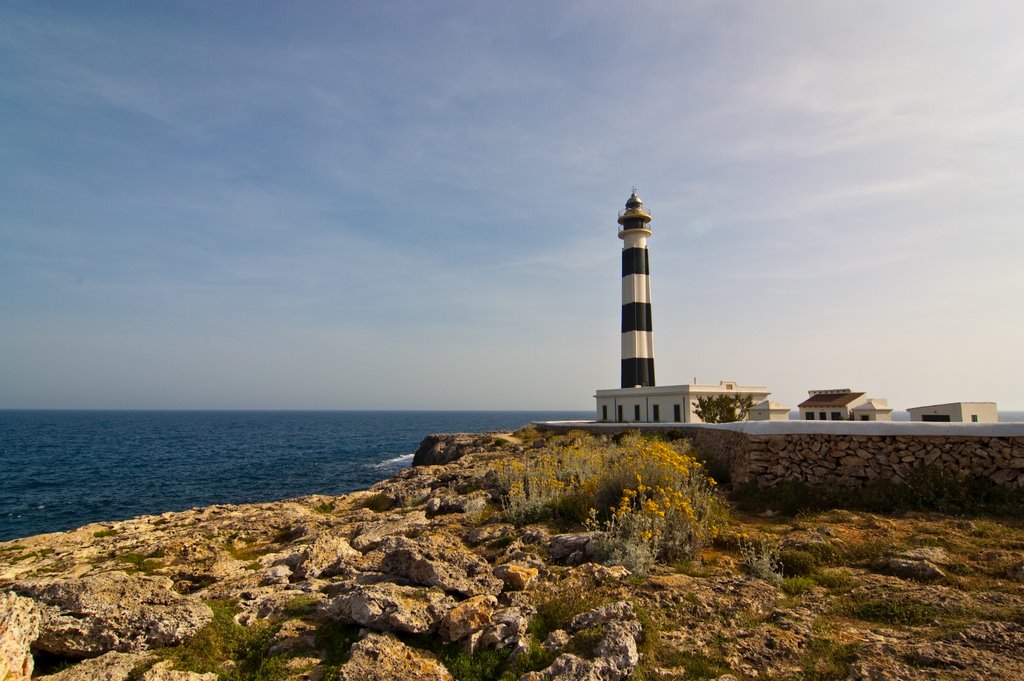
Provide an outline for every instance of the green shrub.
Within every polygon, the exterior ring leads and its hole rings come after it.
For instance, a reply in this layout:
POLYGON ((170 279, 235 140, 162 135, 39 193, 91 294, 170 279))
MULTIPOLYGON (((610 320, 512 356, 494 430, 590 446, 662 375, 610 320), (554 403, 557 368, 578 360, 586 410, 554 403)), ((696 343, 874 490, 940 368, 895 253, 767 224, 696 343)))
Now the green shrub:
POLYGON ((786 550, 780 552, 780 559, 781 569, 784 575, 791 576, 805 576, 810 574, 818 565, 818 560, 816 556, 809 552, 804 550, 786 550))
POLYGON ((793 596, 799 595, 807 592, 814 588, 817 584, 816 580, 810 577, 804 576, 796 576, 792 577, 786 577, 782 580, 781 587, 784 592, 788 595, 793 596))
POLYGON ((118 530, 110 529, 103 529, 93 533, 93 538, 105 538, 115 536, 119 534, 118 530))

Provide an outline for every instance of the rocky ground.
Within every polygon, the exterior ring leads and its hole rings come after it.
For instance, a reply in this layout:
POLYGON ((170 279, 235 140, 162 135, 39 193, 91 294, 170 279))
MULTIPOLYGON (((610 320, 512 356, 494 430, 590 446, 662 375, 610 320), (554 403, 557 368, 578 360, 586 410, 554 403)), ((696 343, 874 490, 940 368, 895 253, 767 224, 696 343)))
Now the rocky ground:
POLYGON ((315 496, 267 504, 213 507, 89 526, 0 544, 0 679, 151 681, 233 679, 704 679, 869 680, 1024 679, 1024 527, 996 520, 925 515, 884 516, 836 510, 799 519, 736 515, 723 537, 692 562, 658 566, 644 578, 590 562, 591 532, 538 525, 517 528, 503 520, 494 464, 499 458, 526 456, 546 443, 531 432, 527 438, 496 434, 429 438, 416 458, 418 465, 366 491, 338 497, 315 496))

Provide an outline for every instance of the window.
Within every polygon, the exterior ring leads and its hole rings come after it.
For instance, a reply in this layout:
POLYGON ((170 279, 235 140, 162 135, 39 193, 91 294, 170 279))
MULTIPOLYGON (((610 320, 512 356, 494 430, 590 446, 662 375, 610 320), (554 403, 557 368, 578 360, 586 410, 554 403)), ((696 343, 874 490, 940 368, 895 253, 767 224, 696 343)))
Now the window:
POLYGON ((660 405, 654 404, 652 410, 653 408, 653 422, 660 422, 660 405))
POLYGON ((831 412, 831 420, 835 421, 839 420, 843 420, 843 417, 841 412, 840 412, 835 411, 831 412))
POLYGON ((638 405, 634 405, 634 420, 636 421, 640 421, 640 406, 638 405))
POLYGON ((617 409, 617 420, 618 422, 622 422, 624 421, 623 414, 623 406, 618 404, 617 409))
POLYGON ((807 411, 805 415, 805 420, 815 420, 815 417, 814 412, 807 411))
POLYGON ((860 418, 861 421, 868 421, 869 419, 868 415, 861 415, 860 418))
POLYGON ((675 422, 681 422, 682 420, 681 409, 681 405, 677 404, 673 406, 673 413, 675 422))
POLYGON ((819 413, 819 419, 824 421, 828 419, 827 418, 826 412, 823 411, 819 413))
POLYGON ((608 406, 606 405, 602 405, 602 420, 607 422, 608 418, 608 406))
POLYGON ((977 423, 979 420, 978 415, 974 414, 972 414, 971 417, 971 421, 977 423))

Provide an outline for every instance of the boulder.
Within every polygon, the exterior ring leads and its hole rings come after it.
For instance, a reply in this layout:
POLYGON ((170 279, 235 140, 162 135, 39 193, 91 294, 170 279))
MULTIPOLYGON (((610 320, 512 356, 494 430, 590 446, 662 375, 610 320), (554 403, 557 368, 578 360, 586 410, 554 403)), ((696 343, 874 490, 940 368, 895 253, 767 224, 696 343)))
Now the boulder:
POLYGON ((425 437, 414 455, 412 466, 444 465, 460 459, 468 453, 483 451, 491 438, 485 435, 466 433, 454 433, 450 434, 432 434, 425 437))
POLYGON ((506 589, 513 591, 522 591, 528 589, 539 574, 539 570, 535 567, 528 566, 509 563, 497 567, 493 570, 493 574, 504 582, 506 589))
POLYGON ((442 638, 448 641, 459 641, 489 625, 492 621, 491 616, 497 605, 497 600, 494 596, 482 595, 470 598, 454 606, 441 621, 438 632, 442 638))
POLYGON ((380 571, 386 574, 406 578, 417 584, 437 587, 449 592, 468 597, 485 594, 495 595, 501 592, 504 585, 501 579, 494 576, 488 563, 465 548, 458 542, 444 540, 435 536, 428 536, 419 538, 393 537, 383 542, 379 548, 385 554, 380 564, 380 571))
POLYGON ((187 671, 180 671, 172 669, 172 665, 168 660, 155 665, 148 670, 140 677, 139 681, 217 681, 218 677, 216 673, 199 673, 187 671))
POLYGON ((0 597, 0 679, 7 681, 26 681, 31 678, 34 666, 30 646, 39 635, 40 615, 34 603, 13 593, 2 593, 0 597))
POLYGON ((349 659, 339 669, 337 679, 341 681, 391 681, 399 679, 430 681, 454 681, 454 677, 448 671, 434 656, 425 651, 414 649, 404 644, 391 634, 370 633, 352 646, 349 659))
POLYGON ((43 677, 47 681, 129 681, 135 669, 153 659, 152 655, 145 653, 132 653, 110 652, 95 658, 87 659, 57 673, 43 677))
POLYGON ((380 631, 393 631, 417 634, 429 634, 435 632, 442 619, 454 606, 455 602, 451 597, 436 589, 397 585, 392 583, 383 582, 374 584, 357 585, 338 596, 326 607, 327 612, 346 621, 380 631))
POLYGON ((323 534, 312 543, 290 557, 287 562, 293 565, 293 580, 304 580, 318 578, 330 567, 337 569, 339 561, 349 561, 359 559, 362 555, 357 551, 342 537, 330 534, 323 534))
MULTIPOLYGON (((629 676, 639 662, 638 642, 642 634, 642 628, 630 604, 622 600, 578 615, 569 623, 568 632, 574 634, 597 627, 601 637, 594 650, 593 659, 588 660, 570 653, 564 653, 558 656, 550 666, 539 672, 530 673, 522 678, 532 681, 618 681, 629 676)), ((565 635, 549 642, 552 648, 566 645, 565 635)))
POLYGON ((558 563, 577 565, 596 555, 596 544, 594 540, 601 536, 602 532, 592 531, 586 532, 568 533, 553 535, 546 539, 545 546, 551 559, 558 563))
POLYGON ((37 649, 67 657, 94 657, 110 651, 133 652, 179 644, 210 621, 212 613, 205 604, 172 591, 170 579, 159 577, 134 577, 121 572, 110 572, 76 579, 54 579, 18 582, 11 587, 16 593, 33 599, 39 606, 41 617, 39 637, 33 645, 37 649))

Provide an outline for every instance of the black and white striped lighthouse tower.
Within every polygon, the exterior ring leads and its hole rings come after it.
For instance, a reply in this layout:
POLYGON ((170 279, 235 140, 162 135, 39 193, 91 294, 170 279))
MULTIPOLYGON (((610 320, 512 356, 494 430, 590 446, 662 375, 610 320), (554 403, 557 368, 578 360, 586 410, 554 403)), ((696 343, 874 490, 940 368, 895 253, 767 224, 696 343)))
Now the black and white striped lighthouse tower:
POLYGON ((649 226, 651 216, 636 193, 635 187, 623 210, 618 215, 619 230, 618 235, 623 241, 622 264, 622 315, 621 388, 655 386, 648 249, 647 240, 652 234, 649 226))

